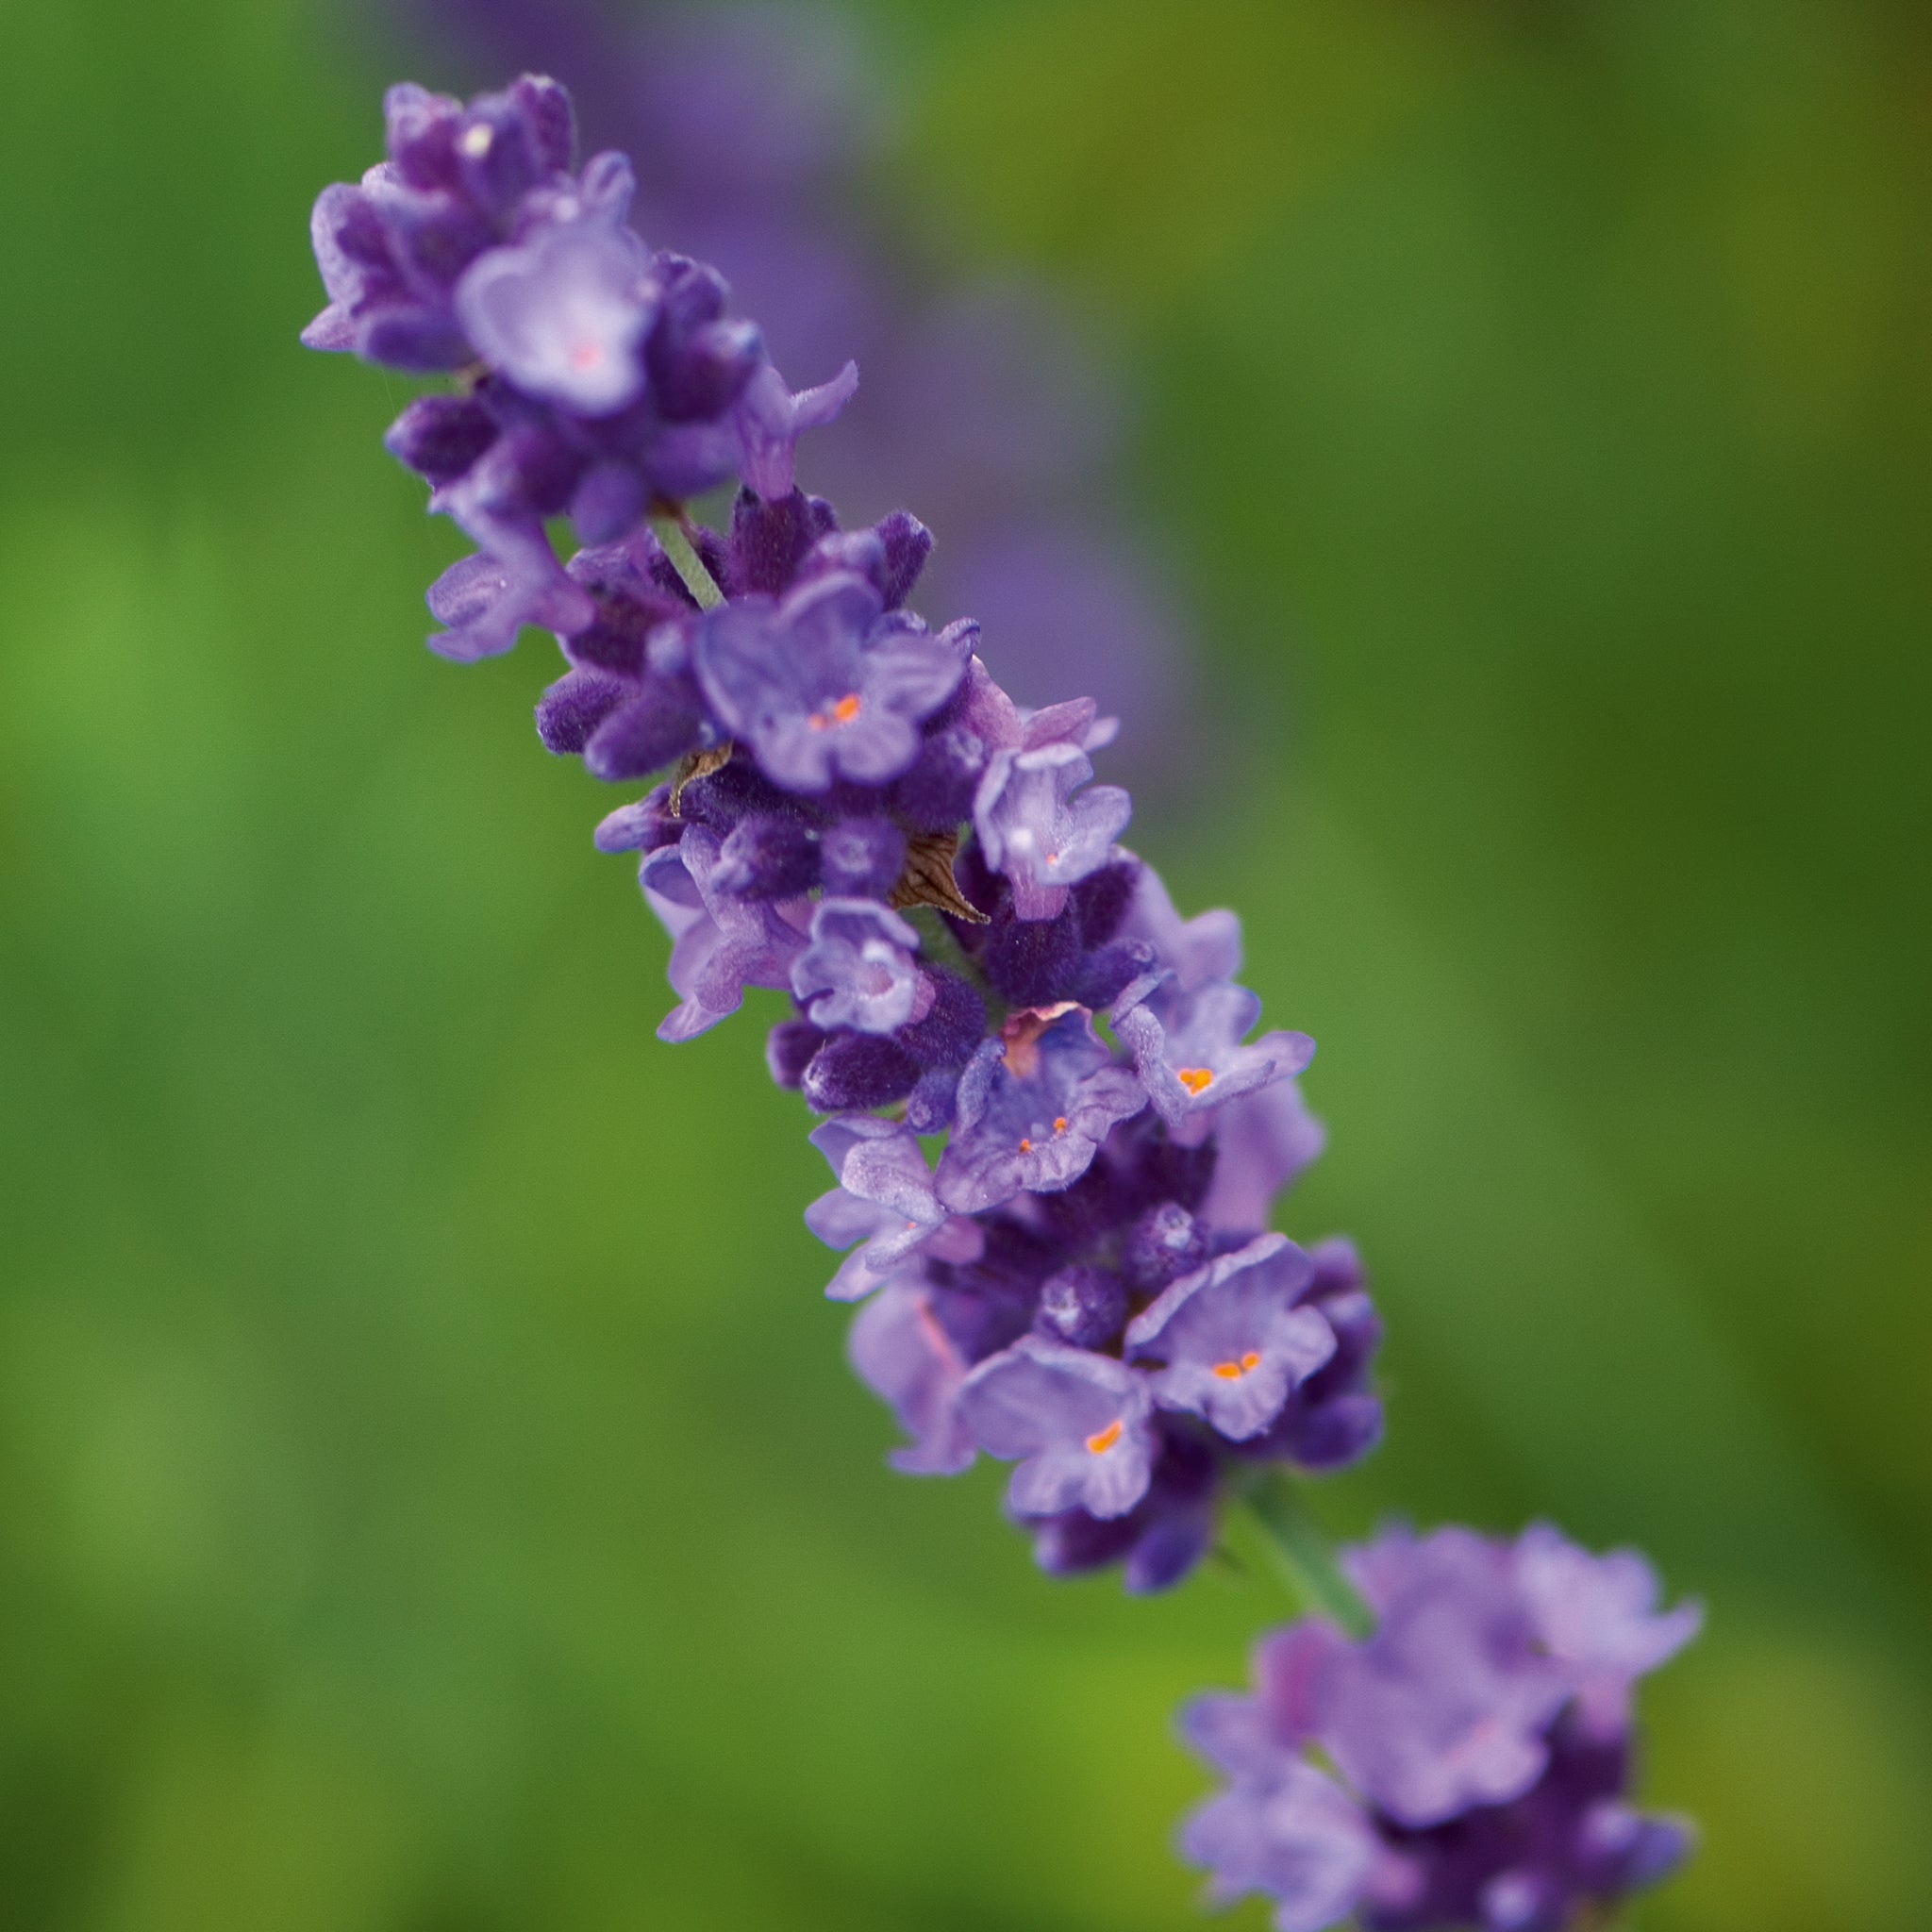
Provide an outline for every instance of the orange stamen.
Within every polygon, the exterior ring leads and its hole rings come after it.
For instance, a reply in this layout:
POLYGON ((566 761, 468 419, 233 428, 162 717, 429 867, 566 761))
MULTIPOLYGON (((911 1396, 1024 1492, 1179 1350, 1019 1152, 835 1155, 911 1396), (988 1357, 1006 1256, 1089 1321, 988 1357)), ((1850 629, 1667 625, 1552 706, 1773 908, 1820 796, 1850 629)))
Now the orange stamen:
POLYGON ((837 724, 848 724, 858 717, 861 708, 861 701, 858 693, 846 693, 826 708, 809 715, 808 721, 809 727, 815 730, 826 730, 837 724))
POLYGON ((1089 1451, 1097 1455, 1105 1452, 1120 1440, 1124 1432, 1124 1423, 1118 1418, 1086 1439, 1086 1446, 1089 1451))
POLYGON ((1019 1143, 1019 1150, 1024 1154, 1028 1154, 1032 1151, 1033 1143, 1030 1138, 1023 1137, 1019 1143))
POLYGON ((1214 1077, 1211 1070, 1205 1068, 1182 1068, 1177 1070, 1177 1078, 1191 1095, 1197 1095, 1210 1085, 1214 1077))
POLYGON ((1068 1129, 1069 1124, 1067 1117, 1061 1116, 1055 1118, 1054 1130, 1056 1134, 1063 1133, 1068 1129))
POLYGON ((1212 1373, 1223 1379, 1237 1380, 1244 1374, 1252 1371, 1259 1365, 1261 1357, 1257 1351, 1247 1351, 1237 1360, 1229 1360, 1214 1365, 1212 1373))

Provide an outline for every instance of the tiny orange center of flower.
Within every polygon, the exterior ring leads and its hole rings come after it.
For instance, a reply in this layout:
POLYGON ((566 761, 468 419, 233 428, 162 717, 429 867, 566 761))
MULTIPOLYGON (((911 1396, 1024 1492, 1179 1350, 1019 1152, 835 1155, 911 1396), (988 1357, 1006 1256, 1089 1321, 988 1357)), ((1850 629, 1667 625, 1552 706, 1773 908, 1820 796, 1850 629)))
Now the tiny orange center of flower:
POLYGON ((603 356, 602 344, 592 340, 585 340, 573 344, 569 358, 573 367, 580 371, 587 371, 598 365, 603 356))
POLYGON ((848 724, 858 717, 861 708, 861 700, 858 694, 848 692, 823 710, 810 714, 808 722, 813 730, 826 730, 837 724, 848 724))
POLYGON ((1210 1085, 1214 1077, 1211 1070, 1205 1068, 1182 1068, 1177 1070, 1177 1077, 1191 1094, 1198 1095, 1210 1085))
POLYGON ((1223 1379, 1237 1380, 1244 1374, 1253 1370, 1259 1365, 1261 1358, 1257 1352, 1251 1350, 1242 1355, 1238 1360, 1232 1359, 1214 1365, 1212 1373, 1223 1379))
POLYGON ((1056 1134, 1062 1134, 1068 1129, 1069 1124, 1068 1117, 1060 1116, 1055 1118, 1054 1130, 1056 1134))
POLYGON ((1019 1143, 1019 1150, 1024 1154, 1032 1152, 1033 1142, 1029 1137, 1023 1137, 1019 1143))
POLYGON ((1105 1452, 1120 1440, 1124 1432, 1124 1424, 1119 1418, 1086 1439, 1086 1446, 1089 1451, 1097 1455, 1105 1452))

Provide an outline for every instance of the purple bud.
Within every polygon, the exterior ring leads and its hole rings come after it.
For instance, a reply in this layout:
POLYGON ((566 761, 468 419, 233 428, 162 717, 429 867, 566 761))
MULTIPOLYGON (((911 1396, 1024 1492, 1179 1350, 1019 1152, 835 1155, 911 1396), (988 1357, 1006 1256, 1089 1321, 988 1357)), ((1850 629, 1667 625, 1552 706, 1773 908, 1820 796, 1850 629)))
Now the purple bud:
POLYGON ((522 114, 538 166, 551 172, 568 171, 572 163, 576 138, 571 98, 566 89, 549 76, 525 74, 513 82, 508 91, 509 98, 522 114))
POLYGON ((768 503, 748 489, 741 489, 732 508, 726 584, 735 595, 759 593, 776 597, 789 589, 806 554, 822 532, 817 527, 817 510, 824 508, 795 489, 788 495, 768 503))
POLYGON ((628 695, 625 682, 599 670, 573 671, 548 687, 534 711, 540 740, 554 755, 580 754, 593 732, 628 695))
POLYGON ((931 1007, 921 1020, 901 1028, 894 1037, 924 1067, 958 1069, 970 1059, 984 1035, 987 1017, 984 1003, 972 984, 947 968, 924 968, 934 994, 931 1007))
POLYGON ((684 828, 681 821, 670 818, 668 808, 668 786, 660 785, 644 798, 608 813, 593 831, 593 842, 598 852, 610 853, 637 850, 647 854, 679 842, 684 828))
POLYGON ((808 893, 819 880, 818 845, 809 828, 792 815, 759 813, 746 817, 724 839, 713 882, 718 890, 744 898, 785 898, 808 893))
POLYGON ((987 936, 982 960, 994 990, 1015 1007, 1046 1007, 1064 997, 1079 962, 1079 936, 1074 919, 1064 916, 1027 922, 1013 918, 996 919, 987 936))
POLYGON ((886 610, 901 608, 907 602, 935 545, 931 531, 908 512, 903 509, 891 512, 874 527, 883 553, 879 585, 886 610))
POLYGON ((668 764, 701 743, 706 721, 694 689, 688 678, 665 679, 651 677, 631 689, 627 701, 605 719, 584 747, 585 769, 604 782, 621 782, 641 777, 668 764))
POLYGON ((831 1034, 805 1071, 801 1087, 808 1103, 817 1111, 825 1113, 886 1106, 908 1097, 917 1083, 921 1071, 915 1059, 887 1036, 841 1031, 831 1034))
POLYGON ((844 896, 886 899, 901 875, 906 859, 906 835, 890 819, 871 817, 841 820, 825 829, 822 842, 822 859, 826 891, 844 896))
POLYGON ((488 449, 498 434, 498 425, 480 402, 473 397, 439 394, 421 397, 410 403, 396 419, 384 437, 386 449, 438 488, 462 475, 488 449))
POLYGON ((779 1088, 795 1090, 800 1087, 808 1065, 828 1038, 824 1031, 804 1020, 795 1019, 779 1023, 771 1029, 766 1042, 766 1058, 772 1079, 779 1088))
MULTIPOLYGON (((957 1070, 936 1066, 923 1073, 907 1102, 906 1122, 917 1135, 938 1133, 950 1129, 956 1117, 958 1076, 957 1070)), ((902 1029, 897 1038, 903 1041, 908 1029, 902 1029)))
POLYGON ((1106 1349, 1117 1339, 1125 1322, 1128 1307, 1125 1285, 1117 1274, 1077 1263, 1058 1271, 1042 1285, 1034 1330, 1048 1340, 1085 1349, 1106 1349))
POLYGON ((1157 1293, 1174 1280, 1200 1266, 1207 1257, 1207 1242, 1192 1215, 1177 1202, 1170 1199, 1145 1211, 1128 1231, 1123 1247, 1122 1265, 1128 1284, 1140 1294, 1157 1293))

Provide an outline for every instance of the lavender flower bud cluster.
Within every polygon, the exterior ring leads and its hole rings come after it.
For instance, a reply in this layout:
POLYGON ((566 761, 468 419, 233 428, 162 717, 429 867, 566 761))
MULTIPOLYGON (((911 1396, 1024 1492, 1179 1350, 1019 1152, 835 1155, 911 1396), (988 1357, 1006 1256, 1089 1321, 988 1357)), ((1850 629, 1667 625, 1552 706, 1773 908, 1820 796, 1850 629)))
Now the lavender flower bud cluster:
POLYGON ((1371 1932, 1470 1924, 1494 1932, 1556 1932, 1575 1923, 1579 1907, 1656 1881, 1685 1857, 1690 1835, 1683 1820, 1641 1814, 1627 1805, 1633 1684, 1694 1636, 1702 1615, 1694 1604, 1659 1614, 1656 1575, 1635 1551, 1595 1557, 1539 1524, 1509 1544, 1453 1527, 1421 1539, 1393 1527, 1342 1559, 1377 1619, 1372 1637, 1352 1641, 1327 1622, 1311 1619, 1271 1634, 1257 1649, 1255 1695, 1202 1697, 1183 1712, 1184 1735, 1230 1779, 1228 1789, 1201 1807, 1184 1827, 1185 1855, 1209 1869, 1217 1899, 1258 1890, 1276 1899, 1278 1932, 1317 1932, 1353 1915, 1371 1932))
MULTIPOLYGON (((794 441, 853 393, 857 372, 793 397, 709 267, 646 249, 624 223, 629 164, 604 155, 573 175, 570 103, 556 83, 530 77, 464 106, 406 86, 388 95, 390 161, 318 201, 314 236, 331 303, 304 339, 402 368, 458 370, 461 392, 412 402, 388 439, 480 546, 430 590, 445 656, 505 650, 526 620, 553 630, 569 667, 536 708, 541 740, 612 784, 663 776, 597 825, 600 849, 639 853, 641 890, 673 938, 666 1041, 689 1040, 739 1009, 750 987, 789 993, 793 1010, 768 1037, 770 1072, 824 1118, 811 1134, 834 1178, 806 1220, 842 1257, 826 1292, 858 1303, 849 1355, 907 1431, 900 1469, 951 1474, 984 1454, 1014 1464, 1007 1505, 1051 1572, 1119 1565, 1136 1591, 1174 1584, 1213 1542, 1219 1505, 1275 1468, 1337 1470, 1374 1446, 1383 1411, 1369 1380, 1381 1325, 1347 1241, 1302 1247, 1267 1228, 1274 1197, 1323 1144, 1295 1084, 1314 1042, 1259 1025, 1232 913, 1180 918, 1156 873, 1118 842, 1132 806, 1092 765, 1115 728, 1088 699, 1023 710, 991 676, 971 620, 935 629, 908 608, 934 540, 908 511, 854 530, 792 481, 794 441), (683 500, 730 477, 740 488, 723 532, 691 524, 683 500), (586 547, 560 563, 543 521, 567 513, 586 547)), ((1293 1929, 1358 1910, 1372 1925, 1558 1926, 1574 1904, 1641 1884, 1674 1858, 1681 1838, 1624 1809, 1628 1683, 1689 1636, 1695 1612, 1657 1619, 1641 1558, 1592 1559, 1538 1529, 1510 1550, 1453 1530, 1420 1542, 1391 1534, 1352 1560, 1381 1627, 1363 1644, 1315 1623, 1269 1641, 1261 1699, 1199 1706, 1191 1732, 1235 1783, 1193 1821, 1188 1842, 1224 1891, 1268 1890, 1293 1929), (1325 1751, 1347 1789, 1303 1760, 1308 1746, 1325 1751)))
POLYGON ((463 392, 424 397, 406 408, 388 433, 388 448, 432 484, 432 508, 448 513, 480 547, 431 590, 431 609, 449 628, 430 641, 444 655, 466 660, 508 650, 524 622, 578 634, 597 617, 591 594, 558 564, 543 519, 567 514, 586 544, 620 539, 657 498, 682 499, 740 475, 771 497, 791 489, 791 451, 801 429, 830 420, 858 385, 853 364, 824 387, 793 396, 769 361, 757 327, 726 317, 728 289, 717 272, 679 255, 649 251, 625 223, 635 179, 625 156, 604 153, 573 174, 574 121, 568 94, 554 81, 525 75, 506 91, 462 103, 405 84, 385 96, 388 157, 355 184, 325 189, 312 216, 312 240, 329 302, 302 340, 408 372, 460 371, 463 392))

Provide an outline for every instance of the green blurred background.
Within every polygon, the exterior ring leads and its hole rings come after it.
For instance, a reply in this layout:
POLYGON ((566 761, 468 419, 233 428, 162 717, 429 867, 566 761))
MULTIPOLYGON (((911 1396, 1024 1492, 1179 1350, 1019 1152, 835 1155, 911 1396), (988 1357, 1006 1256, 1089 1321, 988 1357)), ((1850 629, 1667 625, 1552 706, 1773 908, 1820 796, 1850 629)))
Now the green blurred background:
MULTIPOLYGON (((1158 1602, 1041 1579, 997 1512, 998 1473, 918 1484, 885 1471, 889 1419, 849 1378, 801 1204, 825 1183, 796 1105, 765 1088, 757 1015, 675 1052, 656 1042, 665 950, 628 877, 587 839, 608 798, 530 733, 548 647, 461 671, 422 650, 424 583, 459 546, 376 443, 398 397, 378 373, 295 347, 318 296, 305 226, 311 195, 377 152, 375 57, 320 0, 201 0, 190 8, 5 1, 0 397, 0 1924, 93 1932, 628 1932, 628 1928, 1162 1928, 1194 1923, 1171 1822, 1205 1781, 1169 1736, 1176 1698, 1240 1674, 1251 1635, 1288 1606, 1261 1569, 1218 1568, 1158 1602)), ((876 4, 904 137, 884 184, 943 258, 1059 275, 1134 376, 1144 411, 1134 486, 1174 539, 1228 726, 1197 781, 1136 824, 1184 905, 1238 904, 1270 1012, 1323 1041, 1309 1090, 1334 1138, 1284 1224, 1360 1238, 1389 1316, 1390 1444, 1323 1500, 1342 1531, 1392 1508, 1507 1527, 1544 1511, 1592 1542, 1641 1541, 1712 1617, 1649 1697, 1649 1793, 1705 1821, 1702 1858, 1637 1917, 1657 1932, 1879 1931, 1932 1923, 1932 1451, 1926 860, 1932 282, 1924 258, 1932 38, 1919 10, 1876 0, 876 4)))

